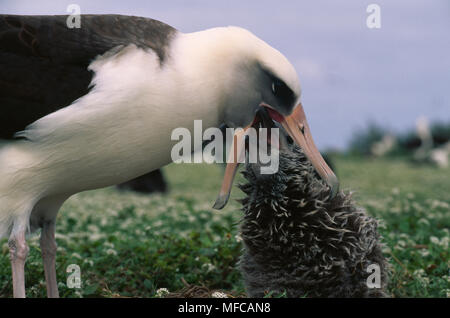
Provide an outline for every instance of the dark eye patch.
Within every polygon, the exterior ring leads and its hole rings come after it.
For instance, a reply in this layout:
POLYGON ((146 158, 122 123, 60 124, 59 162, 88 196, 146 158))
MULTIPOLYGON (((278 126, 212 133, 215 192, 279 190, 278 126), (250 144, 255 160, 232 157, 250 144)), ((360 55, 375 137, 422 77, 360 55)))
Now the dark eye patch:
POLYGON ((270 81, 271 89, 273 95, 278 101, 278 106, 283 108, 290 109, 296 101, 296 97, 293 91, 287 86, 285 82, 280 79, 268 70, 264 70, 268 76, 270 81))
POLYGON ((272 91, 277 98, 286 99, 288 99, 293 93, 291 89, 283 82, 278 79, 274 79, 272 85, 272 91))
POLYGON ((287 107, 291 106, 295 101, 295 95, 293 91, 282 81, 279 79, 273 76, 272 81, 272 92, 274 95, 279 101, 282 106, 287 107))

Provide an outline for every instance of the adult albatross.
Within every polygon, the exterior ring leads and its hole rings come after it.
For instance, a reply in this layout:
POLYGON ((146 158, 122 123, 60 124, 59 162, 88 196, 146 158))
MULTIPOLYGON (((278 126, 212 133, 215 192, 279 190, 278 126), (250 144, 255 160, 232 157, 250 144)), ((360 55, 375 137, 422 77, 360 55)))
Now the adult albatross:
MULTIPOLYGON (((14 297, 25 297, 24 266, 28 250, 26 234, 42 227, 41 245, 48 297, 58 297, 55 267, 55 219, 60 206, 72 195, 81 191, 117 184, 151 171, 171 162, 171 131, 179 126, 193 130, 194 119, 202 119, 204 128, 225 125, 246 128, 258 121, 260 111, 266 112, 284 126, 310 159, 318 172, 334 190, 338 187, 336 177, 326 165, 312 142, 302 107, 299 103, 300 85, 294 68, 282 54, 246 30, 235 27, 215 28, 193 33, 182 33, 163 23, 148 18, 114 15, 81 15, 81 28, 67 28, 65 16, 28 16, 0 15, 0 237, 9 237, 14 297)), ((227 167, 222 188, 215 207, 220 208, 226 204, 237 164, 231 163, 227 167)), ((244 135, 237 134, 235 140, 244 135)))

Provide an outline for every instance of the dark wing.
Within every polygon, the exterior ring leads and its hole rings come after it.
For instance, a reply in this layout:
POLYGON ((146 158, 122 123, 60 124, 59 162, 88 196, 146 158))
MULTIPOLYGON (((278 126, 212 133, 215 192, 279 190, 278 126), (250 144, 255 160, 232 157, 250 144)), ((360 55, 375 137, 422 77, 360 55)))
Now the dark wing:
POLYGON ((0 139, 12 139, 15 132, 22 130, 37 119, 66 106, 87 93, 93 75, 86 69, 91 61, 97 56, 115 47, 132 43, 138 46, 153 49, 162 63, 167 56, 166 51, 176 30, 161 22, 146 18, 116 15, 81 15, 81 28, 68 28, 66 22, 68 16, 32 16, 0 15, 0 139))

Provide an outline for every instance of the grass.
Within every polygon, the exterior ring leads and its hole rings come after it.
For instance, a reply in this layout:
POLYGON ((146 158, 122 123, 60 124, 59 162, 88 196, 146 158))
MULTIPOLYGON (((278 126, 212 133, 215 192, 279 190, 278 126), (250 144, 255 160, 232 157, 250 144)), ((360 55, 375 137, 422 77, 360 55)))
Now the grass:
MULTIPOLYGON (((166 288, 171 292, 184 288, 184 282, 224 291, 235 296, 245 295, 239 271, 235 268, 242 248, 237 231, 240 216, 239 205, 234 199, 243 196, 238 189, 234 188, 230 204, 221 212, 210 209, 220 187, 223 170, 217 165, 171 165, 164 169, 170 186, 170 192, 167 196, 159 195, 150 196, 117 192, 114 188, 110 188, 78 194, 67 201, 58 216, 57 231, 58 252, 57 257, 57 272, 61 297, 155 297, 157 289, 166 288), (80 289, 69 289, 66 284, 69 274, 65 270, 70 263, 80 265, 82 285, 80 289)), ((370 214, 381 220, 380 231, 384 238, 386 255, 392 265, 392 275, 389 291, 394 297, 446 297, 450 294, 449 257, 448 251, 450 220, 450 170, 439 170, 428 166, 412 165, 405 161, 390 159, 380 159, 372 160, 338 156, 334 158, 342 188, 354 190, 356 202, 366 208, 370 214)), ((46 297, 44 276, 37 235, 29 240, 30 254, 26 264, 27 297, 46 297)), ((6 240, 0 242, 0 297, 12 297, 11 273, 6 240)))

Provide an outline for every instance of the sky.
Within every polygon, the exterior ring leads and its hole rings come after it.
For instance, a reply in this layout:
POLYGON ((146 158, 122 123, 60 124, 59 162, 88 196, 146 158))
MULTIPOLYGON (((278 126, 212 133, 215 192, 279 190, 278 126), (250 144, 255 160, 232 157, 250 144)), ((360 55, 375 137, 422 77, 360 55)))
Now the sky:
POLYGON ((316 143, 321 149, 344 148, 355 133, 372 122, 398 132, 413 128, 418 118, 425 117, 432 121, 450 121, 450 0, 367 0, 270 1, 262 0, 192 0, 188 1, 174 0, 157 1, 149 0, 108 1, 76 0, 67 1, 61 0, 0 0, 0 14, 66 14, 67 5, 74 3, 79 5, 82 13, 112 13, 150 17, 165 22, 183 32, 193 32, 213 27, 233 25, 246 28, 283 53, 291 62, 297 70, 302 88, 302 102, 316 143), (366 22, 369 15, 366 11, 369 4, 376 4, 380 6, 381 28, 368 28, 366 22))

